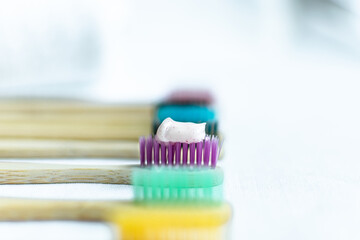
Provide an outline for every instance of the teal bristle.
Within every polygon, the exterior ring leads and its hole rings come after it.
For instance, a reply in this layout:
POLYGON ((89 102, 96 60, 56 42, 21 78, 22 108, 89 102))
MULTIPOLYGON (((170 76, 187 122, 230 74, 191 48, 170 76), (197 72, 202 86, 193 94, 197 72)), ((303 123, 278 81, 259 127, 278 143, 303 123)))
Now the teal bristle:
POLYGON ((211 121, 215 121, 216 117, 215 110, 208 106, 196 105, 160 105, 157 110, 155 118, 161 122, 165 119, 169 117, 176 121, 185 122, 191 122, 198 123, 211 121))
POLYGON ((132 180, 135 201, 143 203, 195 203, 220 203, 222 200, 223 171, 219 168, 212 169, 200 168, 176 167, 167 167, 140 168, 133 169, 132 180))

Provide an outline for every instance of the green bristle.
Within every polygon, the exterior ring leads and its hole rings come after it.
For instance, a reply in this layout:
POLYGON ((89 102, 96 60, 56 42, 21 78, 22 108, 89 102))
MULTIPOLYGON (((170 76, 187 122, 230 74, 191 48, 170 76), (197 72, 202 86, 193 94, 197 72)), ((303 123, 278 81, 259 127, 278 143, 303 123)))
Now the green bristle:
POLYGON ((220 168, 213 169, 201 168, 175 167, 165 167, 142 168, 135 168, 132 175, 132 181, 134 192, 135 201, 145 203, 167 202, 172 203, 177 202, 181 203, 188 202, 192 203, 196 202, 203 203, 216 203, 222 201, 222 194, 223 172, 220 168))

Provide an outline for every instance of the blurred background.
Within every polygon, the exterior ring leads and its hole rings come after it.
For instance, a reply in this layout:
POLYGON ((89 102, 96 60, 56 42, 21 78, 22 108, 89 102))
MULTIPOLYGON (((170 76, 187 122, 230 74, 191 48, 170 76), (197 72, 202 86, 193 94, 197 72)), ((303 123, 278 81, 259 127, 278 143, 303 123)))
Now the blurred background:
MULTIPOLYGON (((360 222, 360 154, 358 150, 360 142, 359 112, 360 68, 360 2, 355 0, 281 0, 185 1, 127 1, 66 0, 40 1, 13 0, 0 2, 0 93, 2 97, 14 96, 73 97, 105 101, 138 102, 154 102, 176 88, 203 88, 211 90, 216 97, 221 127, 226 137, 224 166, 226 181, 226 197, 235 208, 230 239, 359 239, 358 227, 360 222)), ((72 239, 110 239, 104 226, 44 225, 25 227, 17 233, 18 225, 0 223, 0 232, 7 232, 8 239, 22 239, 15 234, 28 234, 45 229, 58 230, 72 239)), ((6 196, 10 188, 0 188, 1 196, 6 196)))

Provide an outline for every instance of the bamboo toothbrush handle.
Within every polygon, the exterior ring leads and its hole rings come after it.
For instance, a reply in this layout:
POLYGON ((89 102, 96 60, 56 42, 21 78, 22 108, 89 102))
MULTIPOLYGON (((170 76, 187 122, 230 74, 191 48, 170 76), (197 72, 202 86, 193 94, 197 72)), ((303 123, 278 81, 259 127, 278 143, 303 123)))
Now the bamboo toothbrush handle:
POLYGON ((4 162, 0 162, 0 184, 38 184, 61 183, 96 183, 119 184, 131 184, 131 169, 134 165, 107 165, 103 166, 87 165, 88 166, 80 165, 54 164, 31 163, 15 162, 16 163, 4 162))
POLYGON ((108 215, 116 208, 124 204, 113 201, 68 201, 46 200, 15 199, 14 199, 0 199, 0 221, 20 221, 33 220, 31 221, 40 220, 66 220, 89 221, 105 221, 108 215))
POLYGON ((105 113, 101 112, 97 113, 89 112, 64 113, 60 112, 46 112, 48 111, 40 112, 0 112, 0 124, 9 124, 13 123, 22 124, 30 124, 39 123, 43 124, 64 125, 68 124, 71 125, 78 124, 95 125, 119 125, 123 124, 127 125, 136 124, 140 124, 148 122, 152 120, 153 116, 152 111, 140 112, 113 112, 105 113))
POLYGON ((124 125, 113 126, 109 125, 101 125, 97 126, 89 125, 57 125, 36 123, 32 124, 18 124, 15 123, 11 124, 0 124, 0 138, 4 138, 47 139, 58 139, 93 140, 137 140, 141 136, 151 134, 151 123, 128 126, 124 125))
POLYGON ((42 112, 48 112, 71 113, 87 112, 98 113, 111 113, 115 112, 122 113, 139 113, 151 111, 154 107, 153 105, 137 104, 130 104, 126 105, 120 104, 113 104, 93 102, 75 100, 61 99, 35 99, 32 98, 28 99, 0 99, 0 112, 33 112, 37 113, 42 112))
POLYGON ((86 141, 64 140, 41 140, 33 139, 29 140, 17 139, 0 139, 0 158, 128 158, 139 159, 139 150, 138 141, 86 141))
POLYGON ((27 101, 21 100, 2 100, 0 103, 0 138, 26 138, 49 139, 67 139, 90 140, 121 140, 119 139, 137 140, 139 136, 151 134, 154 106, 148 105, 112 105, 60 100, 31 100, 27 101))

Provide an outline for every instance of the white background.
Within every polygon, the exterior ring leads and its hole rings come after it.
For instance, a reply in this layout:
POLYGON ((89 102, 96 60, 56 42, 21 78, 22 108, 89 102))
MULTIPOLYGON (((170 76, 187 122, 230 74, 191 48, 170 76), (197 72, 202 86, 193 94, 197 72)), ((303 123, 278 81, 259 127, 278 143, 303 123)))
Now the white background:
MULTIPOLYGON (((353 13, 349 15, 343 12, 336 14, 336 10, 323 8, 323 12, 316 12, 316 7, 301 7, 300 1, 271 0, 245 1, 51 1, 15 1, 0 3, 0 90, 2 94, 59 95, 86 97, 112 101, 155 101, 174 88, 183 87, 198 87, 210 89, 216 94, 222 129, 225 134, 225 158, 223 164, 226 174, 226 198, 234 208, 231 239, 261 240, 268 239, 358 239, 360 219, 360 128, 359 97, 360 82, 358 9, 354 1, 347 1, 353 13)), ((0 223, 1 239, 65 239, 112 239, 108 226, 98 224, 92 225, 68 223, 30 224, 0 223)), ((0 196, 22 196, 60 198, 99 198, 114 199, 129 193, 120 186, 67 184, 52 186, 0 186, 0 196)))

